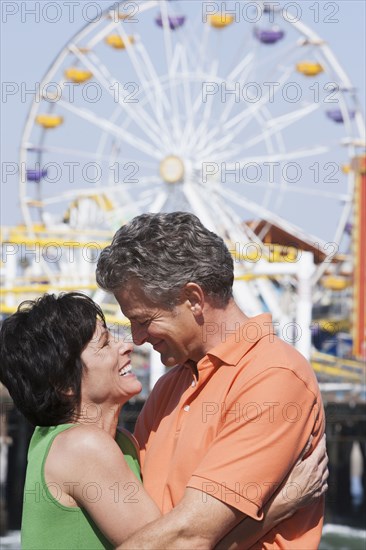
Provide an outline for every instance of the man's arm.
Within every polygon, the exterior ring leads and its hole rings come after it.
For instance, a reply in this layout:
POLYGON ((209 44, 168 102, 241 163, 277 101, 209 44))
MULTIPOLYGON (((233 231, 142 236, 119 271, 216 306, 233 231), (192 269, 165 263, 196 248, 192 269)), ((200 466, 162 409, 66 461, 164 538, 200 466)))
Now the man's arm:
POLYGON ((326 449, 326 440, 324 435, 311 455, 307 459, 302 459, 310 446, 310 439, 299 460, 279 490, 271 498, 263 508, 264 517, 262 521, 256 521, 248 516, 219 542, 214 550, 243 550, 248 549, 279 523, 290 517, 300 509, 311 504, 324 495, 328 488, 327 481, 329 474, 327 465, 328 461, 326 449))
POLYGON ((167 548, 174 550, 192 548, 196 550, 207 550, 213 548, 227 550, 234 550, 248 548, 257 541, 280 522, 289 517, 299 509, 320 497, 327 489, 326 481, 328 476, 325 437, 306 460, 301 460, 307 449, 302 453, 294 471, 290 475, 287 480, 288 486, 293 487, 295 483, 302 490, 292 499, 286 488, 270 499, 264 508, 265 517, 262 522, 254 520, 238 510, 207 494, 195 489, 187 488, 184 497, 179 505, 166 515, 151 523, 128 539, 117 550, 135 550, 140 549, 149 550, 167 548))

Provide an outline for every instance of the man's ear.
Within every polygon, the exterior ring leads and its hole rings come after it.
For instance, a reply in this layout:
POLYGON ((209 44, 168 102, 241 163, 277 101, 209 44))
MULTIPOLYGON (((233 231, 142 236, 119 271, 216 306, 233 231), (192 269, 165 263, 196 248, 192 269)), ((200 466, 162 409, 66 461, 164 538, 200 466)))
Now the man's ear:
POLYGON ((205 298, 204 293, 201 286, 196 283, 190 282, 184 286, 183 291, 183 300, 187 303, 195 317, 199 317, 202 316, 205 302, 205 298))

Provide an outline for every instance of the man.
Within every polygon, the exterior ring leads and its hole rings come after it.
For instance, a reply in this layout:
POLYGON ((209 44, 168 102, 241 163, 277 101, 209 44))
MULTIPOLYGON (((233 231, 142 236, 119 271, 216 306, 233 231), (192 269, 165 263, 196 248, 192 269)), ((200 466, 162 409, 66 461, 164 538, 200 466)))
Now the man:
MULTIPOLYGON (((166 515, 149 525, 126 542, 121 548, 191 549, 212 548, 225 536, 222 548, 248 548, 252 543, 240 539, 242 519, 262 520, 264 506, 292 469, 308 440, 312 439, 311 452, 324 433, 324 414, 318 385, 310 364, 292 347, 275 336, 268 313, 249 319, 237 306, 232 295, 233 261, 222 239, 205 228, 197 217, 183 211, 167 214, 145 214, 135 218, 117 232, 110 246, 103 250, 97 266, 97 283, 106 290, 113 292, 123 312, 131 322, 133 341, 139 345, 147 341, 160 353, 163 364, 173 368, 157 382, 138 420, 135 433, 141 448, 141 464, 145 488, 166 515)), ((263 535, 256 548, 314 549, 318 547, 323 522, 323 497, 314 504, 305 508, 266 533, 263 526, 263 535)))

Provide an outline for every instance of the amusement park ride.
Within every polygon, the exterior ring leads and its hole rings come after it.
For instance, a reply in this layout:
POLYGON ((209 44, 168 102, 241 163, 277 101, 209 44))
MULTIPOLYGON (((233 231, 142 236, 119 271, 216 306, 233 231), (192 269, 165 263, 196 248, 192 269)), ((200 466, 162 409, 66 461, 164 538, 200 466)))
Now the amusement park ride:
MULTIPOLYGON (((21 142, 19 194, 24 224, 2 230, 3 249, 1 315, 12 313, 20 302, 50 292, 77 289, 86 292, 103 305, 109 323, 126 324, 111 297, 95 287, 95 269, 98 252, 109 243, 115 230, 138 213, 187 210, 196 214, 206 226, 221 235, 232 252, 235 265, 235 298, 249 316, 270 310, 279 334, 310 358, 321 381, 364 383, 365 333, 366 200, 364 124, 355 89, 326 42, 289 11, 266 2, 253 2, 245 13, 236 7, 226 13, 214 11, 213 3, 137 0, 117 3, 70 39, 47 71, 40 85, 40 97, 31 106, 21 142), (347 343, 347 333, 352 336, 352 350, 347 343), (323 239, 313 236, 323 231, 323 239)), ((162 370, 156 357, 151 356, 151 385, 162 370)))

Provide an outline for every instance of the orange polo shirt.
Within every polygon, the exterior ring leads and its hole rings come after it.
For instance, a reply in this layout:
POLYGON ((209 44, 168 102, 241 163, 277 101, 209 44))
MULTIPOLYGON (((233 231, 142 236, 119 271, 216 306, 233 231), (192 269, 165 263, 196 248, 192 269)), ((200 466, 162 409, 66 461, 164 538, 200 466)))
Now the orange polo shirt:
MULTIPOLYGON (((197 365, 198 379, 187 366, 174 367, 157 382, 138 419, 135 434, 140 445, 142 473, 145 488, 164 513, 169 512, 183 497, 186 487, 195 488, 218 499, 256 519, 261 519, 263 506, 293 467, 311 434, 315 446, 324 432, 324 412, 318 384, 310 364, 298 351, 274 335, 270 314, 264 314, 250 319, 233 333, 226 334, 222 326, 221 343, 207 353, 197 365)), ((320 498, 317 504, 302 509, 287 520, 278 525, 252 548, 280 548, 310 550, 318 548, 322 530, 324 501, 320 498)))

